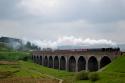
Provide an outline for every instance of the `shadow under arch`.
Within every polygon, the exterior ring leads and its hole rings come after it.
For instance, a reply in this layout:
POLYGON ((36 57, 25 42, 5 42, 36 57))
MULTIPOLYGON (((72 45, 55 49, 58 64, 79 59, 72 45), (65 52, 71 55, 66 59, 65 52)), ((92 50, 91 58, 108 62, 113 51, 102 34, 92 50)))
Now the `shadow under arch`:
POLYGON ((49 68, 53 68, 53 59, 51 55, 49 58, 49 68))
POLYGON ((74 56, 71 56, 69 59, 69 71, 71 72, 75 72, 76 70, 76 61, 74 56))
POLYGON ((48 57, 46 55, 44 58, 44 64, 43 62, 44 66, 48 67, 48 57))
POLYGON ((40 56, 40 63, 42 66, 42 56, 40 56))
POLYGON ((91 73, 93 71, 97 71, 98 69, 98 62, 96 58, 97 57, 91 56, 88 61, 88 69, 91 73))
POLYGON ((78 60, 78 71, 85 70, 86 68, 86 61, 84 57, 82 56, 80 56, 78 60))
POLYGON ((105 57, 101 58, 100 63, 100 68, 104 67, 105 66, 110 63, 111 63, 111 59, 107 56, 103 56, 105 57))
POLYGON ((54 67, 55 69, 59 69, 59 60, 58 56, 55 56, 54 59, 54 67))
POLYGON ((36 60, 37 64, 40 64, 39 56, 38 55, 36 60))
POLYGON ((34 55, 34 61, 36 64, 37 59, 36 55, 35 57, 34 55))
POLYGON ((60 70, 66 70, 66 60, 64 56, 61 56, 60 61, 60 70))

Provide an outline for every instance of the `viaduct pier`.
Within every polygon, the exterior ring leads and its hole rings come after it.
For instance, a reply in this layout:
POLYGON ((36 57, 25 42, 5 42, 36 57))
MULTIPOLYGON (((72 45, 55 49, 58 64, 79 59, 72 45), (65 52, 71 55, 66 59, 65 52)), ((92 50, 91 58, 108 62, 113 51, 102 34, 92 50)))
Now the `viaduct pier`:
POLYGON ((62 50, 50 50, 38 51, 34 51, 32 54, 32 59, 34 62, 35 63, 51 68, 62 70, 64 70, 72 72, 77 72, 82 70, 91 71, 96 71, 103 67, 112 62, 113 59, 117 58, 120 54, 121 53, 119 48, 100 48, 98 49, 78 49, 62 50))

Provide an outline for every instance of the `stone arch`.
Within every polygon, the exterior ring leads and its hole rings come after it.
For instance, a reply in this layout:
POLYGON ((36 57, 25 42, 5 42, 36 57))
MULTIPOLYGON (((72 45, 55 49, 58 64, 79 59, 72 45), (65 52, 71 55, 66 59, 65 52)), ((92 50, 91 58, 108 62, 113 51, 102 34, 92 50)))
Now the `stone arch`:
POLYGON ((49 68, 53 68, 53 59, 51 55, 49 58, 49 68))
POLYGON ((55 69, 59 69, 59 60, 58 56, 55 56, 54 59, 54 67, 55 69))
POLYGON ((31 59, 34 60, 34 55, 33 56, 32 54, 31 59))
POLYGON ((39 57, 38 55, 36 60, 37 64, 39 64, 39 57))
POLYGON ((100 68, 104 67, 105 66, 111 62, 111 59, 107 56, 105 56, 101 58, 100 63, 100 68))
POLYGON ((48 66, 48 57, 46 55, 44 58, 44 66, 48 66))
POLYGON ((71 56, 69 59, 69 71, 74 72, 76 71, 76 60, 74 56, 71 56))
POLYGON ((36 64, 36 56, 34 56, 34 59, 33 59, 36 64))
POLYGON ((42 56, 40 56, 40 63, 42 66, 42 56))
POLYGON ((65 70, 66 68, 66 60, 64 56, 61 56, 60 61, 60 70, 65 70))
POLYGON ((61 56, 60 61, 60 70, 65 70, 66 68, 66 60, 64 56, 61 56))
POLYGON ((88 70, 91 71, 97 71, 98 69, 98 62, 96 58, 97 57, 91 56, 88 61, 88 70))
POLYGON ((78 60, 78 71, 85 70, 86 68, 86 61, 84 57, 82 56, 80 56, 78 60))

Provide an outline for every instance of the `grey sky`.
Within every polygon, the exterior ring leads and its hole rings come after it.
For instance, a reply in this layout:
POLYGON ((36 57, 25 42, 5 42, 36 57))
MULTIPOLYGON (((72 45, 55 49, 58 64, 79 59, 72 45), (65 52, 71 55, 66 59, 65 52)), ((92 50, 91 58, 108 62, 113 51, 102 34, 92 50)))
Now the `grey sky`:
POLYGON ((40 40, 55 40, 61 37, 66 36, 73 36, 77 38, 78 38, 87 39, 85 38, 98 39, 96 40, 103 39, 110 40, 114 41, 118 43, 124 43, 125 41, 125 36, 124 38, 125 32, 125 0, 0 0, 0 36, 7 36, 11 37, 22 38, 40 40))

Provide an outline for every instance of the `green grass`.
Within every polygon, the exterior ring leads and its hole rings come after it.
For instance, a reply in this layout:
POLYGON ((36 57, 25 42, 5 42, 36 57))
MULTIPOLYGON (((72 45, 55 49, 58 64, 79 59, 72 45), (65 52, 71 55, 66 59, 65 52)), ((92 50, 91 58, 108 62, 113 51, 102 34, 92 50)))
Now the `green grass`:
POLYGON ((47 75, 53 76, 59 78, 64 78, 62 79, 70 77, 74 74, 69 72, 63 71, 62 71, 54 69, 44 67, 40 65, 29 62, 21 61, 19 61, 18 64, 14 65, 0 65, 0 71, 4 71, 2 70, 7 71, 13 71, 11 72, 17 71, 15 74, 15 76, 24 77, 39 77, 43 76, 43 77, 47 75))
POLYGON ((0 42, 0 51, 10 51, 13 50, 9 48, 6 43, 0 42))
POLYGON ((106 72, 112 72, 125 73, 125 56, 122 56, 120 57, 115 60, 110 64, 109 64, 105 70, 103 71, 106 72))
POLYGON ((20 60, 27 56, 27 57, 30 56, 30 53, 26 52, 17 52, 19 51, 15 52, 1 52, 0 50, 0 60, 6 60, 13 61, 20 60))
POLYGON ((108 82, 115 83, 125 83, 125 56, 122 56, 118 58, 111 63, 112 64, 107 65, 107 68, 105 69, 101 72, 100 71, 101 80, 98 82, 106 83, 110 83, 108 82))
MULTIPOLYGON (((0 65, 0 71, 6 72, 4 71, 9 71, 13 73, 13 77, 18 77, 23 78, 23 77, 40 78, 51 78, 48 76, 50 76, 62 79, 64 80, 64 83, 92 83, 90 80, 77 80, 77 81, 74 79, 75 73, 63 71, 50 68, 45 67, 31 62, 32 61, 23 61, 19 59, 22 58, 28 55, 29 55, 29 53, 23 52, 0 52, 0 56, 1 60, 8 60, 13 61, 13 60, 17 63, 15 64, 8 64, 0 65), (2 59, 1 56, 4 57, 2 56, 6 57, 2 59)), ((104 70, 97 72, 99 75, 99 80, 94 83, 125 83, 125 56, 122 56, 116 59, 110 64, 105 67, 104 70)))
MULTIPOLYGON (((62 71, 50 68, 43 67, 43 66, 32 63, 28 62, 20 61, 20 66, 21 64, 22 69, 28 70, 29 72, 40 73, 49 75, 60 78, 64 78, 69 76, 73 76, 71 75, 73 74, 65 71, 62 71)), ((21 75, 19 73, 16 75, 21 75)))
POLYGON ((9 71, 14 72, 14 76, 17 77, 32 77, 34 78, 41 77, 43 78, 48 76, 46 75, 48 75, 59 78, 64 79, 70 79, 73 75, 74 74, 69 72, 63 71, 62 71, 50 68, 44 67, 40 65, 33 63, 30 61, 26 61, 28 62, 20 60, 21 58, 22 60, 25 56, 29 56, 30 53, 24 52, 0 52, 0 60, 5 61, 3 60, 8 61, 14 61, 18 64, 8 64, 0 65, 0 71, 9 71))
MULTIPOLYGON (((115 60, 110 64, 106 66, 106 67, 103 71, 97 72, 99 75, 100 79, 97 81, 93 83, 125 83, 125 56, 122 56, 120 57, 115 60)), ((74 82, 76 83, 91 83, 91 81, 87 80, 82 80, 80 81, 81 80, 74 82)))

